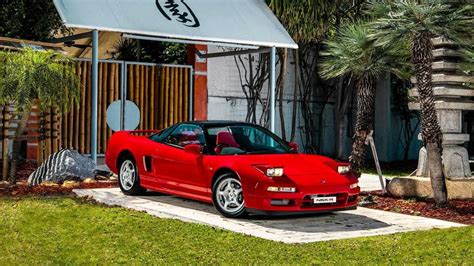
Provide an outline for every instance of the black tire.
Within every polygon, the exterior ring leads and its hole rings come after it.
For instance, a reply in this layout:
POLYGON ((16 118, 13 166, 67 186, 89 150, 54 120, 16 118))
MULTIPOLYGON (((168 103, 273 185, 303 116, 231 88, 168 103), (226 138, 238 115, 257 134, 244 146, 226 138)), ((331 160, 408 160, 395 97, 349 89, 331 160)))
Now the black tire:
MULTIPOLYGON (((223 195, 218 195, 219 189, 227 182, 232 181, 233 186, 238 190, 239 189, 237 185, 240 185, 240 190, 242 190, 240 181, 236 175, 232 173, 225 173, 217 177, 217 178, 213 184, 212 191, 212 197, 214 206, 223 216, 231 218, 241 218, 247 216, 247 212, 245 206, 243 196, 243 192, 240 192, 235 198, 237 202, 242 204, 241 207, 235 208, 237 209, 233 211, 229 211, 225 209, 220 205, 223 204, 223 195)), ((239 206, 235 204, 236 207, 239 206)))
POLYGON ((126 156, 120 161, 119 166, 119 172, 118 179, 120 188, 123 193, 130 196, 143 195, 146 191, 146 189, 142 188, 140 184, 140 179, 137 166, 136 165, 134 158, 131 156, 126 156), (121 176, 125 174, 124 170, 124 167, 129 167, 133 168, 134 176, 130 179, 126 179, 132 181, 130 182, 125 182, 123 177, 121 176), (127 164, 127 166, 123 165, 127 164))

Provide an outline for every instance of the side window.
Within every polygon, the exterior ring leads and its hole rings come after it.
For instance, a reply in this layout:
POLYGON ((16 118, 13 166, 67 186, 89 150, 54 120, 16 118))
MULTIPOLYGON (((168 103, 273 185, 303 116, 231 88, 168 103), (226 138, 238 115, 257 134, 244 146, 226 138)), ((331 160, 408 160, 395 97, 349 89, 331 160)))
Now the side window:
POLYGON ((204 135, 202 130, 199 126, 186 124, 182 124, 175 128, 173 131, 163 142, 170 145, 175 146, 183 147, 190 144, 198 144, 203 146, 205 144, 204 135))
POLYGON ((162 142, 165 137, 167 137, 174 127, 174 125, 163 130, 158 133, 152 135, 148 138, 151 139, 153 141, 158 142, 162 142))

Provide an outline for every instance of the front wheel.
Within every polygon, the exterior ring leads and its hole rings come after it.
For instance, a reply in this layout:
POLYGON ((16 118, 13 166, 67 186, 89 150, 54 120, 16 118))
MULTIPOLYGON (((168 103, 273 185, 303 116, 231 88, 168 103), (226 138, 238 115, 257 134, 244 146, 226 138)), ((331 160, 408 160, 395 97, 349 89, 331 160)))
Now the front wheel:
POLYGON ((128 157, 123 160, 120 165, 119 180, 119 185, 122 192, 127 195, 141 195, 146 191, 140 185, 140 180, 137 167, 136 168, 135 162, 132 158, 128 157))
POLYGON ((246 211, 244 202, 242 186, 240 180, 234 176, 236 175, 230 173, 226 173, 218 177, 213 186, 212 192, 213 202, 216 209, 223 215, 227 217, 233 218, 237 218, 242 217, 246 215, 246 211))

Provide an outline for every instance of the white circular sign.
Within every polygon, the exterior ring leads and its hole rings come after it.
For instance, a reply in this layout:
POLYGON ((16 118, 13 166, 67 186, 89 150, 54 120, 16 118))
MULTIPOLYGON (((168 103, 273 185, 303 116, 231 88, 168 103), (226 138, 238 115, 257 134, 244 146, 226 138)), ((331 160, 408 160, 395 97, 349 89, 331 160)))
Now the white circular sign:
MULTIPOLYGON (((124 109, 123 130, 134 130, 138 127, 140 120, 140 110, 134 102, 126 100, 124 103, 124 109)), ((117 131, 121 130, 121 115, 122 101, 118 100, 111 103, 108 107, 106 116, 107 124, 113 131, 117 131)))

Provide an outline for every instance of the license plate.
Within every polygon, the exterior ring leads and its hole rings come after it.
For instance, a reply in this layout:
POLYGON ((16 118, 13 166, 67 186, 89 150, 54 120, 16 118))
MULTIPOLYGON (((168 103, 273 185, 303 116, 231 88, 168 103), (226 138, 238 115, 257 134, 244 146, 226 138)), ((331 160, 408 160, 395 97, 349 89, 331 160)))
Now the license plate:
POLYGON ((337 201, 337 200, 336 196, 333 196, 329 197, 314 197, 313 199, 313 203, 317 204, 326 203, 336 203, 337 201))

